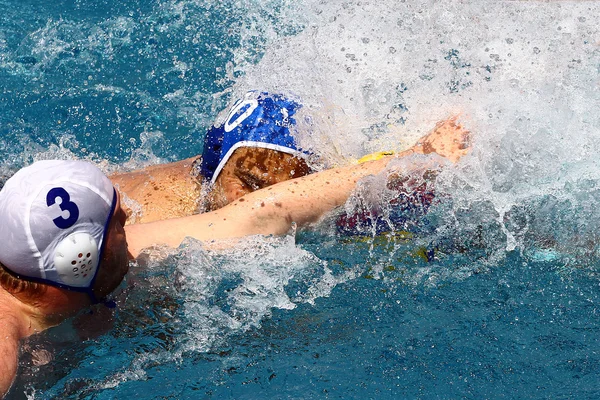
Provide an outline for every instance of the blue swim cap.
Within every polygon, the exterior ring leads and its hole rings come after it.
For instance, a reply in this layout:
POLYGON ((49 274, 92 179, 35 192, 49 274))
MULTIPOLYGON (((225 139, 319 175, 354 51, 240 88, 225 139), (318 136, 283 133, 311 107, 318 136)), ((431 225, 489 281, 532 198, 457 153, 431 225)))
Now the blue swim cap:
POLYGON ((241 147, 250 147, 265 148, 300 156, 306 155, 310 153, 301 151, 289 129, 297 123, 293 117, 302 106, 297 102, 287 99, 283 95, 252 91, 246 94, 245 98, 237 101, 232 107, 224 123, 212 126, 206 133, 200 168, 201 175, 212 184, 216 181, 220 172, 235 150, 241 147))

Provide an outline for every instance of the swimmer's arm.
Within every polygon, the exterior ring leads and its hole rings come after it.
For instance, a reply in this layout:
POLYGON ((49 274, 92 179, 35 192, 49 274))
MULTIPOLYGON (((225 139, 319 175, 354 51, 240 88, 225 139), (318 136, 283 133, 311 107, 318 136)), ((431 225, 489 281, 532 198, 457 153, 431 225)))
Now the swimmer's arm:
POLYGON ((191 237, 204 241, 241 237, 256 234, 286 234, 293 222, 301 226, 315 222, 324 214, 345 203, 359 180, 366 176, 380 173, 392 159, 416 153, 437 153, 453 162, 457 161, 470 150, 470 132, 460 125, 455 117, 438 124, 435 129, 423 138, 412 148, 403 153, 356 165, 329 170, 287 181, 250 193, 224 207, 213 212, 175 219, 171 219, 145 224, 127 225, 126 230, 130 253, 135 257, 145 248, 159 244, 165 244, 172 247, 178 247, 186 237, 191 237))
POLYGON ((4 398, 11 386, 16 375, 18 363, 18 353, 19 337, 15 329, 10 328, 15 326, 4 318, 0 317, 0 398, 4 398))
POLYGON ((126 234, 130 253, 136 258, 144 248, 159 244, 165 244, 172 247, 178 247, 187 236, 203 241, 234 238, 258 234, 267 235, 271 234, 278 235, 288 232, 293 222, 300 226, 305 226, 316 221, 324 214, 345 203, 360 179, 381 172, 394 157, 386 157, 381 159, 360 164, 328 170, 277 184, 248 194, 221 209, 212 212, 186 217, 126 226, 126 234))

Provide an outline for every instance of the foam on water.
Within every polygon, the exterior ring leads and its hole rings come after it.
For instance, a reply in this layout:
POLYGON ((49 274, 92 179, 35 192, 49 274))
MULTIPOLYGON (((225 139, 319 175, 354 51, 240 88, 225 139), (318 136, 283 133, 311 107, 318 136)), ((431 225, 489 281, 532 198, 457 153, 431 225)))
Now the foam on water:
MULTIPOLYGON (((597 4, 590 2, 354 2, 332 3, 306 3, 304 12, 309 22, 304 31, 290 38, 282 38, 271 46, 259 64, 248 71, 238 83, 242 90, 258 87, 276 91, 290 91, 302 98, 322 121, 309 127, 328 139, 343 158, 353 158, 382 147, 402 148, 430 129, 437 120, 459 113, 461 122, 473 133, 474 151, 455 168, 447 169, 439 178, 439 193, 453 199, 435 213, 439 229, 432 241, 437 243, 483 235, 482 245, 502 252, 557 245, 567 253, 578 253, 576 264, 596 260, 596 232, 599 228, 597 191, 600 175, 597 154, 600 149, 599 42, 597 4), (342 111, 331 114, 331 105, 342 111)), ((375 187, 375 198, 382 187, 375 187)))
MULTIPOLYGON (((493 148, 486 145, 493 138, 504 137, 516 128, 521 138, 546 127, 550 136, 575 146, 593 139, 598 117, 592 112, 597 104, 598 49, 596 20, 593 16, 597 5, 587 2, 499 2, 493 3, 443 1, 439 2, 350 2, 339 3, 307 2, 303 11, 309 22, 304 31, 293 37, 284 37, 271 46, 259 64, 251 68, 238 83, 243 89, 259 87, 275 91, 291 91, 326 113, 330 104, 343 110, 335 120, 323 128, 340 148, 349 147, 342 153, 355 157, 382 145, 394 148, 414 140, 432 127, 434 122, 459 112, 489 153, 493 148)), ((557 146, 557 140, 549 140, 544 146, 557 146)))
POLYGON ((330 280, 331 273, 325 263, 312 254, 296 246, 293 234, 281 239, 276 238, 266 239, 260 237, 244 240, 231 249, 221 250, 217 253, 201 251, 197 246, 191 246, 178 264, 178 268, 182 275, 182 288, 185 293, 185 313, 190 324, 189 331, 189 339, 194 349, 207 351, 212 348, 217 340, 224 340, 231 332, 237 333, 259 326, 264 317, 269 316, 272 308, 293 309, 298 302, 312 302, 316 296, 326 296, 331 288, 318 290, 323 286, 318 283, 330 280), (290 290, 291 285, 295 287, 295 291, 290 290))

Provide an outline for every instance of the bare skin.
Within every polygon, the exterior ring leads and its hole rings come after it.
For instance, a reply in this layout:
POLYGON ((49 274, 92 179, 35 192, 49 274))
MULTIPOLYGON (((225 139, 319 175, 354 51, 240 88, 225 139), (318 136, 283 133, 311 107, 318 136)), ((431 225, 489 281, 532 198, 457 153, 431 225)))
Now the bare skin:
POLYGON ((15 376, 18 363, 18 346, 20 339, 36 332, 29 329, 25 321, 20 315, 25 315, 26 311, 23 304, 19 302, 7 292, 0 290, 0 389, 0 398, 4 395, 10 387, 15 376))
POLYGON ((250 193, 222 208, 212 212, 174 219, 142 224, 128 225, 126 230, 128 239, 129 250, 135 258, 144 249, 157 244, 164 244, 171 247, 178 247, 187 236, 203 241, 241 237, 259 234, 266 235, 273 234, 278 235, 285 234, 294 222, 299 226, 305 226, 316 221, 325 213, 344 203, 359 180, 365 176, 381 172, 392 158, 387 157, 379 160, 357 165, 330 170, 279 183, 264 189, 250 193))
MULTIPOLYGON (((119 198, 106 235, 106 248, 94 288, 95 295, 99 298, 106 296, 118 286, 127 272, 129 259, 137 257, 143 249, 159 244, 178 247, 186 237, 208 241, 216 239, 236 238, 256 234, 285 234, 293 223, 304 226, 316 221, 324 214, 341 205, 347 200, 358 181, 366 176, 381 172, 392 159, 415 153, 427 153, 434 152, 455 162, 469 150, 469 133, 456 123, 447 122, 440 125, 408 151, 361 164, 324 171, 294 179, 290 170, 300 171, 298 164, 290 163, 278 173, 279 179, 288 179, 271 186, 247 193, 240 190, 233 195, 244 194, 221 209, 210 212, 124 226, 128 217, 121 207, 119 198)), ((10 387, 17 369, 19 340, 54 326, 90 305, 90 299, 84 294, 48 286, 42 297, 33 298, 21 293, 12 293, 0 286, 0 370, 0 397, 4 396, 10 387)), ((172 179, 160 189, 168 193, 174 193, 168 185, 178 186, 185 194, 186 183, 180 184, 177 177, 189 175, 188 159, 177 165, 160 166, 128 176, 119 176, 116 181, 129 189, 128 196, 136 199, 134 194, 149 195, 148 188, 139 182, 147 182, 148 172, 154 179, 162 174, 172 179)), ((239 177, 239 169, 246 165, 264 175, 262 168, 268 162, 260 163, 255 158, 246 154, 239 163, 235 163, 231 174, 239 177)), ((166 199, 162 207, 167 207, 171 199, 166 199)), ((177 210, 184 214, 189 211, 177 210)))
POLYGON ((111 181, 127 199, 124 203, 129 222, 140 223, 149 222, 162 219, 174 218, 193 214, 198 211, 201 186, 199 181, 190 173, 195 157, 177 162, 146 167, 141 170, 125 173, 121 173, 110 176, 111 181), (131 201, 137 203, 141 212, 136 215, 135 208, 126 206, 131 201))
MULTIPOLYGON (((127 224, 138 223, 146 223, 161 220, 188 216, 197 214, 201 208, 201 185, 191 169, 197 156, 178 162, 147 167, 141 170, 113 175, 109 177, 125 199, 123 206, 129 216, 127 224), (128 207, 132 200, 137 209, 128 207)), ((277 183, 307 175, 311 172, 305 161, 301 158, 274 150, 257 148, 240 148, 235 151, 219 175, 208 198, 206 209, 212 211, 221 208, 246 194, 272 185, 277 183)), ((427 136, 420 140, 409 150, 416 153, 428 154, 435 152, 455 162, 468 151, 469 143, 461 138, 469 133, 457 121, 457 116, 439 123, 427 136)))
MULTIPOLYGON (((126 199, 124 206, 128 215, 128 223, 142 223, 197 214, 201 208, 201 183, 192 170, 196 156, 188 159, 177 162, 152 166, 131 172, 114 174, 109 178, 126 199), (134 207, 127 207, 128 203, 134 207)), ((246 194, 282 181, 306 175, 311 171, 304 160, 289 154, 262 148, 240 148, 235 151, 219 175, 209 196, 206 207, 208 211, 220 208, 246 194)))
POLYGON ((470 140, 469 133, 458 121, 458 115, 447 120, 439 122, 431 132, 416 143, 414 147, 414 152, 425 154, 436 153, 448 159, 454 163, 467 154, 470 149, 470 140))

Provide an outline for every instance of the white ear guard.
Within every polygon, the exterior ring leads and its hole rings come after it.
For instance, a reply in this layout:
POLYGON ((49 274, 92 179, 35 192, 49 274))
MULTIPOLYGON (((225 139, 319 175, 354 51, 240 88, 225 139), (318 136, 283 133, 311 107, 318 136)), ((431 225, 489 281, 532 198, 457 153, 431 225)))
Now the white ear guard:
POLYGON ((97 243, 93 236, 88 233, 80 232, 71 234, 61 241, 56 247, 54 255, 54 264, 57 272, 63 282, 68 286, 87 288, 94 277, 99 264, 98 249, 97 243))

